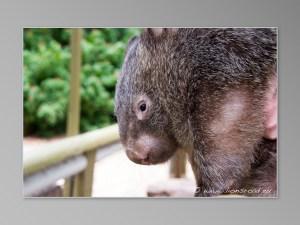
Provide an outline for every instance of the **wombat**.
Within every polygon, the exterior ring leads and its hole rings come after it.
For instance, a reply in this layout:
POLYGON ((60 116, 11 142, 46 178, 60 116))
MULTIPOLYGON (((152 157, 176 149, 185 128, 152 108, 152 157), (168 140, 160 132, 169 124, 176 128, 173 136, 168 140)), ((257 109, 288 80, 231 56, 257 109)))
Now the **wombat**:
POLYGON ((267 193, 255 193, 251 190, 251 196, 276 196, 276 155, 277 119, 277 34, 275 29, 269 28, 150 28, 144 30, 141 35, 130 40, 116 89, 115 106, 115 112, 119 126, 120 140, 125 147, 127 156, 136 163, 147 165, 164 162, 170 158, 178 148, 183 148, 188 153, 197 184, 197 190, 194 196, 212 196, 225 193, 231 190, 242 189, 254 186, 260 188, 260 177, 262 181, 261 187, 272 189, 267 193), (261 175, 264 163, 268 164, 265 176, 261 175))

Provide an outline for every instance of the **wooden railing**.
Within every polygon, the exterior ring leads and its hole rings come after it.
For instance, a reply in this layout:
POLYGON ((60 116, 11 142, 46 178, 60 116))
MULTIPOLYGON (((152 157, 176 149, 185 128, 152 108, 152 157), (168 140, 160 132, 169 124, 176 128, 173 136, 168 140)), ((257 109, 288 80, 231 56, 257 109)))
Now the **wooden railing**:
MULTIPOLYGON (((91 196, 93 182, 94 166, 96 159, 96 152, 101 151, 108 145, 112 144, 119 141, 118 125, 113 125, 104 128, 70 137, 37 147, 28 151, 23 152, 24 196, 31 196, 45 189, 51 185, 57 180, 62 178, 73 182, 65 182, 64 189, 64 197, 86 197, 91 196)), ((185 175, 185 155, 182 151, 178 151, 172 159, 170 166, 170 177, 181 177, 185 175)))
MULTIPOLYGON (((90 196, 91 194, 93 179, 93 170, 95 161, 96 151, 101 151, 101 148, 119 140, 119 135, 117 125, 113 125, 108 127, 70 137, 65 138, 61 140, 38 147, 29 151, 24 151, 23 157, 24 188, 26 191, 26 185, 31 185, 25 182, 34 179, 31 177, 40 177, 36 174, 46 174, 50 177, 53 172, 54 168, 60 167, 65 169, 68 164, 68 160, 73 159, 77 156, 81 156, 86 161, 85 165, 75 178, 75 184, 71 185, 69 194, 65 194, 65 196, 90 196)), ((73 166, 73 171, 78 172, 78 166, 73 166)), ((68 183, 66 183, 65 188, 66 190, 67 188, 68 183)), ((32 191, 27 194, 30 195, 32 191)))
POLYGON ((77 155, 84 154, 88 153, 96 149, 119 140, 119 137, 117 125, 113 125, 108 127, 66 138, 57 141, 29 151, 25 151, 23 155, 23 161, 24 175, 28 175, 41 170, 58 163, 64 160, 77 155))

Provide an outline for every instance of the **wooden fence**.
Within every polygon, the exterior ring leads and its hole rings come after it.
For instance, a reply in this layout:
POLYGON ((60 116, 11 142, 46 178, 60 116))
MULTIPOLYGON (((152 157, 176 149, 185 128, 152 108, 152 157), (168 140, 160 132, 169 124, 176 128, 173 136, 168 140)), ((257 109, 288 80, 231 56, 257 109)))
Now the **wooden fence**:
MULTIPOLYGON (((71 173, 78 173, 73 177, 75 182, 65 183, 64 197, 71 196, 90 196, 91 194, 93 178, 93 171, 95 160, 96 152, 101 151, 101 147, 103 147, 113 143, 119 140, 119 137, 117 125, 113 125, 105 128, 66 138, 49 144, 44 145, 23 153, 23 164, 24 182, 24 186, 29 185, 33 185, 27 180, 32 180, 29 177, 51 176, 53 169, 59 167, 64 169, 68 168, 68 160, 73 159, 77 156, 81 156, 86 162, 82 168, 82 163, 81 163, 72 167, 71 171, 64 176, 62 174, 59 178, 68 178, 67 175, 74 175, 71 173), (69 192, 66 188, 70 188, 69 192)), ((28 192, 23 194, 30 195, 32 191, 28 192)), ((40 186, 46 188, 44 184, 40 186)))

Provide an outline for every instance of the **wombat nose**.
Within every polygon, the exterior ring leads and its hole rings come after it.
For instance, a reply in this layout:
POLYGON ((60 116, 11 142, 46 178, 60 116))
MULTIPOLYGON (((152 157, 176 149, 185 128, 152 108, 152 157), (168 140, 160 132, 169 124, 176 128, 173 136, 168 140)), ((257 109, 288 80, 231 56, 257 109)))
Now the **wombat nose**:
POLYGON ((148 152, 146 151, 135 151, 129 150, 134 157, 138 159, 143 160, 147 158, 148 158, 148 152))
POLYGON ((138 163, 145 164, 148 162, 149 156, 149 152, 145 150, 140 151, 136 151, 127 149, 126 154, 127 152, 128 157, 133 161, 138 163))

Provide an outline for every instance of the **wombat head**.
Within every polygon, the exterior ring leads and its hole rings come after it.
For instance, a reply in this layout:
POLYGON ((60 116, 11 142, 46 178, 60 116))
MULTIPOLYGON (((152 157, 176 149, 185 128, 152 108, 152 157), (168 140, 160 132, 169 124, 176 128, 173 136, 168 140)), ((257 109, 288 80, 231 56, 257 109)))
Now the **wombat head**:
POLYGON ((177 148, 177 143, 171 131, 171 121, 158 95, 159 91, 156 84, 157 80, 153 75, 155 73, 154 69, 158 67, 154 65, 155 61, 151 59, 148 48, 143 45, 142 37, 135 37, 129 42, 122 70, 118 80, 116 91, 115 104, 115 114, 117 117, 119 128, 121 141, 125 148, 127 156, 136 163, 148 165, 149 164, 154 164, 163 162, 170 158, 177 148))

